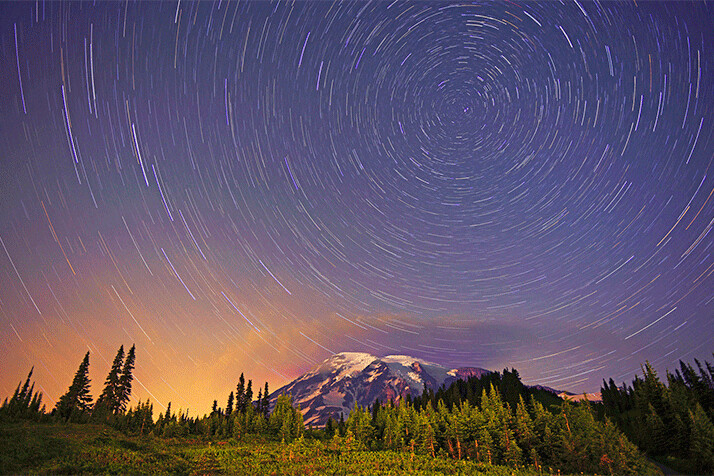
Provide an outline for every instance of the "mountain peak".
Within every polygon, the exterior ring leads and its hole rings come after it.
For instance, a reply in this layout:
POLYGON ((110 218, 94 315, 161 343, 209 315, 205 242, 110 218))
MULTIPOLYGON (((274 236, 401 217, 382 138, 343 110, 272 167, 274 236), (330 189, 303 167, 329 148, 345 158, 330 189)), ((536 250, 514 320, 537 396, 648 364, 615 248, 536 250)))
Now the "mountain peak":
POLYGON ((308 378, 317 375, 322 375, 333 374, 337 380, 347 377, 360 372, 378 358, 368 353, 348 352, 341 352, 330 357, 301 377, 299 379, 308 378))
POLYGON ((415 362, 423 364, 433 365, 437 365, 439 364, 434 364, 421 359, 417 359, 417 358, 405 355, 389 355, 382 358, 381 360, 388 363, 400 363, 406 365, 410 365, 415 362))
POLYGON ((334 361, 338 361, 353 362, 357 364, 364 362, 369 360, 370 362, 378 358, 373 355, 368 353, 352 352, 342 352, 332 356, 323 362, 334 361))
POLYGON ((274 402, 280 394, 292 394, 294 404, 299 404, 304 416, 305 423, 320 426, 325 424, 330 417, 337 420, 342 416, 347 417, 350 411, 357 405, 365 407, 372 405, 376 399, 397 401, 409 394, 414 395, 421 394, 426 387, 436 391, 442 385, 450 385, 454 380, 486 374, 490 371, 478 368, 449 369, 437 364, 406 355, 392 355, 380 358, 368 353, 352 352, 341 352, 330 357, 306 373, 273 393, 270 398, 274 402))

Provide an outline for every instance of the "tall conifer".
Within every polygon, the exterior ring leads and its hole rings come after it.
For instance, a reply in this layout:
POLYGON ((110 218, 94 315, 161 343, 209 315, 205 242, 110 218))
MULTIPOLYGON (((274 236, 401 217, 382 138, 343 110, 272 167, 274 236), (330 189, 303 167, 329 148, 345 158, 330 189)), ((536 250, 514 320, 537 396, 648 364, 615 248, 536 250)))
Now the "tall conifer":
POLYGON ((67 392, 59 399, 55 408, 55 413, 65 420, 79 420, 89 413, 91 409, 92 398, 90 394, 90 380, 88 376, 89 360, 89 350, 80 365, 67 392))
POLYGON ((245 380, 244 375, 245 374, 241 373, 236 389, 235 400, 235 411, 241 413, 245 412, 245 380))
POLYGON ((110 370, 105 381, 105 385, 103 390, 96 402, 94 414, 95 418, 101 419, 111 414, 115 413, 118 407, 119 388, 124 356, 123 344, 119 349, 114 359, 110 370))
POLYGON ((43 394, 34 390, 34 382, 30 387, 31 378, 34 370, 33 366, 28 375, 26 381, 21 390, 22 381, 19 383, 11 399, 6 399, 0 407, 0 421, 8 417, 11 419, 15 418, 24 419, 38 419, 44 412, 44 406, 41 411, 40 408, 43 394))
POLYGON ((252 403, 253 399, 252 380, 248 380, 247 386, 246 388, 245 397, 244 408, 247 409, 252 403))
POLYGON ((119 378, 115 412, 119 412, 121 413, 125 411, 129 400, 132 388, 133 375, 132 373, 135 365, 135 345, 132 345, 128 353, 124 363, 121 375, 119 378))
POLYGON ((234 394, 232 391, 229 395, 226 408, 226 417, 230 417, 231 413, 233 412, 234 398, 234 394))
POLYGON ((269 404, 270 400, 269 395, 268 383, 266 382, 264 387, 263 396, 262 409, 263 413, 266 417, 268 416, 269 408, 269 404))

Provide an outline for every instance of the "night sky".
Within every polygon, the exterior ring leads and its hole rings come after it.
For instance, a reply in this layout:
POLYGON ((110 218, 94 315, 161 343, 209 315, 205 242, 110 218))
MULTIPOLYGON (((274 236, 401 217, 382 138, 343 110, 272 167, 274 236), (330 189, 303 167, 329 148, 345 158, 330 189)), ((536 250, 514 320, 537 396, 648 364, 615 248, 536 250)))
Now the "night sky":
POLYGON ((525 381, 575 391, 597 391, 603 378, 629 381, 647 358, 661 373, 681 360, 710 359, 714 344, 714 27, 714 9, 700 2, 506 2, 201 3, 183 2, 0 3, 0 397, 9 396, 31 368, 49 406, 66 390, 85 352, 90 349, 90 373, 96 398, 119 344, 138 346, 133 400, 150 398, 158 410, 168 403, 202 415, 216 397, 222 406, 242 371, 260 387, 267 379, 273 391, 332 354, 344 351, 410 355, 449 366, 516 367, 525 381))

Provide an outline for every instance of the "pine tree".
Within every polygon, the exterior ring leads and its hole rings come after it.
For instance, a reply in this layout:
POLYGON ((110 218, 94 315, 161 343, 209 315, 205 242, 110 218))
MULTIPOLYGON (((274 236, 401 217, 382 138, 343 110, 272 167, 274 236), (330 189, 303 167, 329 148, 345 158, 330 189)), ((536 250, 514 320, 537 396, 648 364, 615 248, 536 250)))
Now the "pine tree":
POLYGON ((118 384, 118 388, 116 406, 116 412, 121 413, 125 411, 131 394, 133 377, 132 372, 134 368, 135 356, 135 345, 132 345, 127 355, 118 384))
POLYGON ((712 374, 712 370, 714 370, 711 365, 705 361, 706 370, 702 365, 698 359, 694 359, 695 363, 696 363, 700 373, 700 380, 701 384, 698 390, 698 395, 699 401, 705 412, 711 412, 714 407, 714 382, 712 374))
POLYGON ((270 400, 269 395, 268 383, 266 381, 264 388, 263 395, 262 410, 265 417, 267 418, 269 411, 269 404, 270 400))
POLYGON ((229 395, 226 408, 226 417, 230 417, 233 411, 234 399, 234 395, 232 391, 229 395))
POLYGON ((334 436, 335 432, 335 422, 331 415, 329 416, 325 426, 325 434, 327 438, 331 438, 334 436))
POLYGON ((420 442, 421 449, 435 458, 435 448, 436 440, 433 422, 432 420, 431 407, 426 407, 429 409, 419 412, 417 419, 418 431, 417 437, 420 442))
POLYGON ((89 350, 85 356, 80 365, 67 392, 59 399, 55 408, 54 413, 66 421, 81 421, 88 415, 92 407, 92 398, 90 394, 90 380, 88 376, 89 360, 89 350))
POLYGON ((26 400, 30 397, 28 397, 31 393, 34 387, 33 383, 31 389, 31 376, 34 370, 34 366, 30 372, 23 386, 21 391, 19 392, 17 400, 20 407, 24 407, 26 400))
POLYGON ((668 438, 668 434, 671 429, 666 428, 662 420, 655 410, 652 404, 648 404, 648 411, 645 418, 645 429, 644 450, 651 454, 659 455, 665 453, 668 438))
MULTIPOLYGON (((338 432, 340 436, 344 436, 346 432, 346 427, 344 418, 344 414, 341 410, 340 415, 340 419, 338 423, 338 432)), ((276 404, 277 406, 277 401, 276 404)))
POLYGON ((34 370, 34 366, 30 371, 24 385, 20 381, 10 401, 7 397, 0 408, 0 420, 5 419, 25 419, 38 420, 45 412, 44 406, 40 411, 40 407, 43 394, 34 390, 34 382, 30 386, 31 378, 34 370))
POLYGON ((508 426, 507 422, 504 421, 503 430, 500 435, 500 448, 503 460, 508 466, 515 466, 521 464, 522 454, 522 449, 518 446, 513 434, 508 426))
MULTIPOLYGON (((391 411, 389 415, 387 416, 383 436, 384 447, 387 449, 398 449, 399 434, 399 430, 396 419, 394 411, 391 411)), ((337 426, 333 423, 332 435, 334 433, 334 426, 337 426)))
POLYGON ((690 458, 695 467, 694 469, 698 472, 709 474, 714 470, 714 426, 704 411, 701 405, 697 402, 694 411, 690 411, 691 427, 691 435, 690 458))
POLYGON ((96 403, 93 415, 95 419, 103 419, 116 412, 118 405, 119 387, 124 356, 123 344, 119 349, 112 364, 110 371, 105 381, 105 386, 96 403))
POLYGON ((280 395, 277 400, 275 408, 268 421, 268 428, 272 434, 287 442, 300 437, 304 430, 304 424, 303 417, 300 411, 292 406, 292 397, 289 395, 280 395))
POLYGON ((244 375, 245 374, 241 373, 236 389, 235 400, 235 411, 241 413, 245 412, 245 380, 244 375))
POLYGON ((369 412, 358 405, 350 412, 347 422, 347 427, 352 433, 359 444, 365 446, 369 444, 373 434, 373 428, 370 422, 371 418, 369 412))
POLYGON ((531 463, 536 465, 536 461, 532 459, 532 449, 536 448, 537 439, 533 430, 534 426, 533 422, 527 410, 523 397, 519 395, 519 401, 516 410, 516 415, 514 423, 515 429, 515 435, 520 447, 523 451, 523 454, 531 458, 531 463))
POLYGON ((269 423, 269 427, 272 433, 285 441, 290 441, 290 436, 292 412, 291 397, 284 395, 280 395, 277 400, 275 409, 274 410, 270 417, 269 423))
POLYGON ((246 411, 248 407, 252 405, 253 398, 252 381, 253 380, 248 380, 247 386, 246 387, 244 403, 244 408, 246 411))

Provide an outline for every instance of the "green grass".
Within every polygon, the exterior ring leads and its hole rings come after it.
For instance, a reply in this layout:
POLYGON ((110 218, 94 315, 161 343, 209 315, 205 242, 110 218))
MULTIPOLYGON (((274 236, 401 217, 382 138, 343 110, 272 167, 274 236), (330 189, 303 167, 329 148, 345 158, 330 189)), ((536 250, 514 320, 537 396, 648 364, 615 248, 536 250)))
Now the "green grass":
POLYGON ((242 442, 230 441, 207 442, 196 439, 177 439, 167 440, 150 437, 128 437, 106 426, 96 425, 15 423, 0 425, 0 474, 178 474, 193 475, 216 474, 277 475, 399 475, 480 474, 494 476, 539 474, 530 469, 516 469, 500 466, 489 466, 470 461, 457 461, 453 459, 390 451, 370 452, 341 448, 330 442, 303 440, 289 444, 258 440, 242 442))
POLYGON ((190 463, 178 455, 168 446, 159 440, 131 438, 125 436, 108 427, 99 425, 17 423, 0 425, 0 471, 4 474, 28 473, 73 474, 116 474, 157 472, 183 474, 190 472, 190 463))

